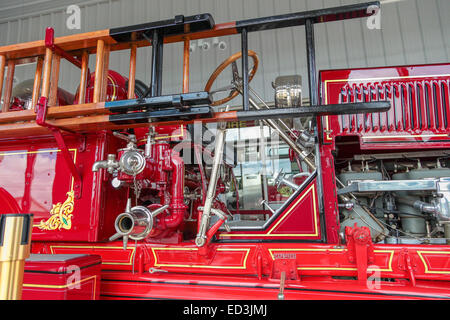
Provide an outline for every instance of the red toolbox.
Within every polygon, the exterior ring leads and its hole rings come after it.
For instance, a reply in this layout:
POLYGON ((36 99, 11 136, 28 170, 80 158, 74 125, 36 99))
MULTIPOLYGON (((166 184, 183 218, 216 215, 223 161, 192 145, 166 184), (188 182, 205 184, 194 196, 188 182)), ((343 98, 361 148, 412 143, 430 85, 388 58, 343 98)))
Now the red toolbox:
POLYGON ((31 254, 25 263, 22 298, 24 300, 99 300, 100 284, 101 256, 97 255, 77 254, 31 254))

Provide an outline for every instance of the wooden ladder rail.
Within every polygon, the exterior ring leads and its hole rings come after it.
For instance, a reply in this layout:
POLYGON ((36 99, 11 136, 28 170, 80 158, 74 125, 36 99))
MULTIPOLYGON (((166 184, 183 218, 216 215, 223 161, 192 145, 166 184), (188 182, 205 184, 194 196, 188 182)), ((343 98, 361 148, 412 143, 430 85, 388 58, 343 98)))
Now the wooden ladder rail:
POLYGON ((82 53, 81 57, 82 61, 81 70, 78 100, 79 105, 80 104, 84 104, 86 99, 87 80, 89 76, 89 54, 87 50, 83 50, 82 53))
POLYGON ((48 99, 50 90, 51 73, 52 69, 53 52, 50 48, 46 48, 45 55, 43 70, 42 83, 42 89, 39 101, 43 98, 48 99))
POLYGON ((107 94, 108 78, 109 64, 110 50, 110 46, 109 44, 105 44, 105 46, 103 58, 104 59, 103 64, 103 72, 101 84, 101 91, 100 102, 103 102, 107 100, 107 94))
MULTIPOLYGON (((106 96, 109 53, 118 50, 130 50, 129 91, 129 99, 134 98, 134 93, 136 69, 137 48, 151 46, 147 40, 134 40, 127 42, 118 42, 109 35, 109 29, 55 38, 53 43, 63 50, 74 55, 81 56, 81 67, 79 100, 77 104, 64 106, 50 105, 47 110, 47 123, 59 127, 64 130, 83 132, 93 130, 116 129, 130 128, 142 126, 142 124, 122 125, 109 122, 110 111, 104 107, 106 96), (96 54, 96 70, 101 70, 101 76, 96 76, 95 102, 86 104, 86 85, 89 80, 89 58, 90 54, 96 54), (99 47, 103 51, 103 55, 97 53, 99 47)), ((53 74, 57 68, 52 66, 55 62, 53 58, 56 54, 47 48, 44 40, 17 44, 0 47, 0 75, 5 72, 8 64, 14 66, 24 63, 37 62, 34 78, 32 105, 37 106, 40 97, 51 98, 57 87, 51 85, 51 79, 57 76, 53 74)), ((41 127, 35 122, 36 114, 34 110, 23 110, 11 112, 0 112, 0 139, 5 138, 24 137, 38 135, 49 135, 48 129, 41 127)), ((183 69, 183 92, 189 92, 189 45, 191 40, 236 34, 236 26, 234 22, 217 25, 211 30, 196 32, 189 32, 185 34, 164 37, 164 43, 184 42, 183 69)), ((0 96, 7 91, 2 85, 3 77, 0 77, 0 96)))
MULTIPOLYGON (((189 88, 190 68, 190 38, 187 34, 183 39, 183 46, 184 44, 183 51, 183 77, 182 92, 185 93, 189 92, 189 88)), ((185 33, 189 33, 190 30, 189 25, 185 25, 184 29, 185 33)))
POLYGON ((3 99, 2 112, 8 112, 9 110, 11 101, 14 78, 15 68, 15 61, 13 60, 8 60, 7 63, 7 73, 3 99))
POLYGON ((128 88, 128 94, 127 98, 130 99, 134 99, 135 97, 135 81, 136 69, 137 49, 137 44, 133 43, 130 48, 130 62, 129 67, 128 88))
POLYGON ((44 62, 43 58, 39 57, 37 59, 35 75, 33 87, 32 100, 32 106, 34 109, 37 104, 39 96, 41 85, 43 66, 44 62))
MULTIPOLYGON (((58 54, 53 55, 54 48, 47 46, 46 48, 45 55, 42 92, 37 104, 35 107, 36 111, 36 124, 44 129, 48 130, 54 136, 57 145, 60 150, 67 167, 71 173, 74 180, 73 188, 74 192, 74 197, 77 199, 81 197, 82 187, 82 177, 67 146, 63 136, 61 132, 61 128, 47 122, 48 105, 57 105, 57 99, 58 83, 60 67, 60 55, 58 54)), ((46 45, 50 38, 50 42, 53 43, 53 29, 46 28, 46 45)), ((35 91, 33 95, 38 94, 35 91)))
POLYGON ((58 100, 57 96, 58 88, 59 76, 60 68, 61 56, 55 53, 52 58, 52 66, 50 80, 50 89, 48 99, 48 105, 51 106, 57 106, 58 104, 58 100))
MULTIPOLYGON (((86 76, 87 60, 84 53, 84 63, 71 56, 62 49, 54 45, 53 28, 47 28, 46 33, 45 45, 46 45, 41 95, 35 107, 36 111, 36 124, 44 129, 48 129, 55 138, 58 148, 60 149, 66 164, 74 179, 74 194, 75 198, 80 198, 82 189, 82 177, 67 146, 61 131, 62 130, 68 131, 68 129, 52 124, 47 121, 48 105, 57 105, 58 82, 59 78, 61 55, 81 68, 81 82, 86 76)), ((106 99, 106 88, 108 70, 109 52, 109 43, 105 47, 104 40, 101 39, 97 41, 97 60, 94 93, 94 99, 101 100, 106 99)), ((39 65, 38 63, 35 78, 35 82, 33 95, 34 97, 38 94, 36 82, 39 77, 38 73, 39 65)))
POLYGON ((101 93, 103 84, 102 80, 103 80, 104 58, 105 44, 104 40, 98 40, 97 43, 96 61, 95 76, 94 86, 93 97, 93 102, 95 103, 100 102, 101 93))
MULTIPOLYGON (((0 100, 1 100, 3 92, 4 72, 5 72, 6 62, 6 56, 4 55, 0 55, 0 100)), ((5 112, 6 110, 4 111, 2 105, 2 112, 5 112)))

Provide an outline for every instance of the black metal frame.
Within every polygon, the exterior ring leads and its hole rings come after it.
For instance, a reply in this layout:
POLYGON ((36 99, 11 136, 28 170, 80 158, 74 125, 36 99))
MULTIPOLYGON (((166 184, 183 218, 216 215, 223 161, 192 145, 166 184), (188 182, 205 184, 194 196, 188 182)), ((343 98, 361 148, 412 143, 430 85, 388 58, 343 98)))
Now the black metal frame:
POLYGON ((144 124, 150 121, 155 122, 159 121, 188 120, 212 117, 213 115, 210 107, 207 105, 205 106, 201 106, 191 107, 184 111, 177 109, 171 108, 160 110, 156 110, 139 112, 123 113, 110 115, 109 120, 117 124, 131 124, 142 123, 144 124))
MULTIPOLYGON (((321 106, 301 107, 289 108, 240 111, 236 111, 235 117, 221 120, 224 121, 248 121, 270 119, 277 119, 313 116, 338 115, 345 114, 383 112, 389 110, 391 103, 384 101, 378 101, 376 102, 341 104, 334 104, 321 106)), ((115 106, 109 106, 109 109, 114 111, 133 108, 136 110, 143 106, 159 109, 159 110, 113 114, 109 116, 110 121, 120 124, 133 123, 146 123, 150 120, 155 121, 186 120, 191 120, 195 119, 200 122, 205 118, 207 119, 212 117, 213 113, 209 105, 197 106, 192 106, 188 108, 179 108, 171 107, 166 98, 167 105, 160 109, 157 101, 162 101, 161 97, 143 99, 139 104, 139 100, 132 105, 122 105, 129 103, 130 100, 119 101, 115 106)), ((164 96, 168 98, 173 96, 164 96)))
MULTIPOLYGON (((316 10, 259 18, 236 21, 236 31, 241 34, 242 70, 242 104, 244 112, 250 112, 249 108, 248 43, 248 33, 258 31, 305 25, 306 48, 310 101, 310 106, 318 106, 318 86, 315 53, 314 24, 369 16, 373 14, 373 10, 367 10, 375 6, 380 7, 380 1, 374 1, 366 3, 316 10)), ((178 14, 174 19, 110 29, 110 36, 119 42, 146 39, 152 43, 152 62, 151 84, 143 96, 160 97, 162 92, 163 41, 165 36, 183 34, 187 30, 194 32, 212 30, 215 24, 211 15, 206 13, 187 17, 178 14)), ((122 101, 120 109, 108 102, 105 107, 122 112, 129 110, 136 110, 138 106, 145 108, 149 105, 140 99, 122 101)), ((182 108, 177 108, 188 112, 191 105, 205 105, 204 100, 188 104, 181 104, 182 108)), ((362 108, 356 113, 364 113, 362 104, 354 104, 362 108)), ((173 95, 174 102, 180 95, 173 95)), ((272 117, 271 113, 264 116, 272 117)), ((141 113, 142 117, 147 113, 141 113)), ((172 115, 172 111, 167 112, 172 115)), ((375 110, 371 112, 379 112, 375 110)))
POLYGON ((112 112, 123 112, 139 110, 144 108, 147 109, 156 109, 154 108, 162 109, 173 108, 183 110, 191 106, 202 105, 208 105, 212 102, 209 93, 203 91, 201 92, 194 92, 178 94, 157 96, 148 98, 143 98, 128 100, 118 100, 105 103, 105 107, 112 112))
POLYGON ((243 106, 244 110, 248 110, 248 53, 247 45, 248 39, 248 32, 274 29, 297 26, 305 25, 307 62, 308 70, 310 101, 311 106, 318 106, 318 87, 316 66, 315 53, 314 30, 314 23, 320 23, 362 17, 372 16, 372 12, 368 12, 369 8, 375 6, 380 7, 380 1, 375 1, 366 3, 302 12, 252 19, 244 20, 236 22, 236 29, 241 33, 242 43, 242 62, 243 84, 243 106))
POLYGON ((183 34, 185 30, 185 26, 188 25, 191 32, 197 32, 207 30, 211 30, 215 24, 213 17, 210 14, 206 13, 185 17, 182 15, 177 15, 172 19, 135 25, 110 29, 109 35, 119 42, 128 42, 133 40, 138 41, 143 40, 147 40, 153 36, 155 30, 160 32, 162 36, 168 36, 172 35, 183 34))

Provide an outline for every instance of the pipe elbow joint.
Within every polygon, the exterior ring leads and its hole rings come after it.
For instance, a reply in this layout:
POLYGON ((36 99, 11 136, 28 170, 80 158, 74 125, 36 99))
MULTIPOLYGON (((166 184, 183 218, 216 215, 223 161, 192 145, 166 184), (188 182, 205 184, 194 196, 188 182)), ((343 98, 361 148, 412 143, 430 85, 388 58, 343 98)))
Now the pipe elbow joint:
POLYGON ((172 153, 171 159, 172 169, 172 186, 171 190, 172 196, 169 207, 171 214, 170 216, 165 218, 165 223, 168 228, 174 228, 180 225, 184 218, 184 214, 187 207, 184 203, 184 188, 183 190, 184 182, 184 164, 183 160, 178 153, 172 153))
POLYGON ((106 169, 107 167, 107 161, 103 160, 101 161, 97 161, 93 164, 92 168, 92 172, 98 172, 100 168, 101 169, 106 169))
POLYGON ((93 165, 92 167, 92 171, 94 172, 98 172, 100 168, 101 169, 105 169, 110 173, 111 173, 119 168, 119 163, 117 162, 114 154, 108 154, 107 160, 96 161, 93 165))

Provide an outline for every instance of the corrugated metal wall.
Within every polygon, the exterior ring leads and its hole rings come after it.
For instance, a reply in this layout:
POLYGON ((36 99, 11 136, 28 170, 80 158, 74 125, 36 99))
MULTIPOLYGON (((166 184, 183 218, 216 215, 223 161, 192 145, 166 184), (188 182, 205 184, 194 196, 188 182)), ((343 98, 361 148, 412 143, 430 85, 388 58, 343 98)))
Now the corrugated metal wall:
MULTIPOLYGON (((56 36, 60 36, 171 18, 177 14, 191 15, 208 12, 212 14, 216 23, 252 18, 365 2, 364 0, 150 0, 93 0, 89 1, 63 0, 0 0, 0 45, 43 39, 45 27, 54 26, 56 36), (81 30, 69 30, 66 26, 67 6, 77 4, 81 10, 81 30)), ((315 30, 318 69, 323 69, 448 62, 450 54, 450 0, 385 0, 381 13, 381 30, 368 30, 365 19, 360 19, 316 25, 315 30)), ((298 74, 303 75, 305 85, 307 80, 304 27, 249 33, 249 47, 259 55, 261 65, 251 85, 268 101, 273 101, 273 90, 270 83, 279 75, 298 74)), ((230 55, 240 50, 240 36, 220 37, 228 45, 224 51, 212 45, 207 51, 197 47, 191 57, 191 91, 202 90, 208 78, 217 65, 230 55)), ((164 46, 163 93, 177 93, 181 91, 182 44, 171 44, 164 46)), ((60 81, 62 87, 75 91, 79 81, 79 70, 65 62, 62 66, 60 81)), ((151 50, 145 48, 138 51, 138 65, 137 78, 149 83, 151 50)), ((110 68, 128 75, 128 52, 114 52, 110 60, 110 68)), ((16 68, 16 78, 19 82, 33 76, 34 66, 30 65, 16 68)), ((228 84, 232 72, 220 79, 218 86, 228 84)), ((94 67, 95 57, 91 57, 91 71, 94 67)), ((240 100, 235 99, 233 104, 239 104, 240 100)), ((305 86, 305 96, 309 89, 305 86)))

